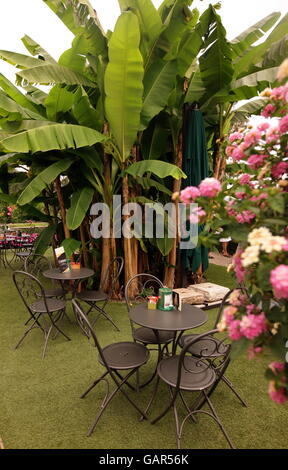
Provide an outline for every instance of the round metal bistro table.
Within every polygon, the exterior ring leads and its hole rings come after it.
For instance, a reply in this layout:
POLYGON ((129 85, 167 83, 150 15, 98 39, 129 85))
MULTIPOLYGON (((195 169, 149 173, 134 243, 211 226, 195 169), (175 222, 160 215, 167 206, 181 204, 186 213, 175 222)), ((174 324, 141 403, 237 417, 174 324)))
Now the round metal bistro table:
POLYGON ((132 321, 141 326, 152 329, 157 338, 158 330, 170 331, 174 331, 175 335, 172 353, 175 354, 177 346, 182 335, 186 330, 193 329, 205 324, 208 319, 206 312, 198 308, 188 304, 184 304, 181 311, 176 310, 165 311, 157 309, 153 310, 148 309, 147 303, 142 303, 131 308, 129 315, 132 321))
POLYGON ((73 281, 72 296, 74 298, 76 294, 77 288, 80 281, 88 278, 94 275, 94 270, 87 268, 73 269, 67 272, 62 272, 57 268, 53 268, 43 272, 43 275, 48 278, 53 280, 57 280, 61 282, 61 284, 66 281, 73 281))
MULTIPOLYGON (((181 311, 176 310, 164 311, 158 309, 154 310, 148 309, 147 303, 141 303, 131 308, 129 313, 130 319, 138 325, 152 329, 157 339, 159 339, 158 330, 174 331, 174 338, 172 348, 172 355, 176 355, 177 346, 181 337, 185 331, 196 328, 206 323, 208 319, 206 312, 198 308, 188 304, 184 304, 181 311)), ((157 373, 158 364, 159 364, 163 357, 164 347, 162 350, 159 342, 158 345, 158 358, 155 370, 149 380, 143 384, 143 387, 149 384, 153 380, 157 373)), ((151 397, 145 410, 147 414, 153 401, 156 396, 160 380, 158 374, 156 381, 151 397)))

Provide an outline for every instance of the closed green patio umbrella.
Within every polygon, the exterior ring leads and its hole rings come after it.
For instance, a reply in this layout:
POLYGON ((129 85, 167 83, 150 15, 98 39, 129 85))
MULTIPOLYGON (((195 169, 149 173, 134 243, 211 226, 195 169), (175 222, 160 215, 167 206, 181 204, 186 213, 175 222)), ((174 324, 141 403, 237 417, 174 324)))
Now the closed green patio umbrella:
MULTIPOLYGON (((201 111, 195 107, 186 108, 184 116, 184 138, 183 161, 183 171, 187 174, 187 179, 183 180, 182 190, 183 189, 188 186, 198 186, 202 180, 208 177, 208 157, 206 137, 203 117, 201 111)), ((182 269, 191 270, 194 274, 201 265, 203 273, 207 269, 209 264, 208 257, 208 250, 203 246, 199 246, 194 249, 187 250, 181 249, 181 261, 182 269)), ((203 229, 203 225, 198 227, 198 234, 203 229)))

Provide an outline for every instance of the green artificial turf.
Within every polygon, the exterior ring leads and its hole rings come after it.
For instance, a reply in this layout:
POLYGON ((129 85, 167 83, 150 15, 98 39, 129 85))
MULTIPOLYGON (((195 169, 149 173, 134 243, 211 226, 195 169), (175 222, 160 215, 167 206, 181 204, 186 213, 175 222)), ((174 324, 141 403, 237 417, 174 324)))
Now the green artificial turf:
MULTIPOLYGON (((43 340, 42 334, 37 329, 29 335, 17 351, 13 348, 22 333, 27 314, 12 283, 11 270, 0 268, 0 355, 1 359, 0 386, 0 435, 7 449, 63 449, 67 448, 82 449, 165 449, 176 448, 173 412, 167 415, 153 427, 149 422, 139 422, 139 416, 122 395, 118 393, 105 412, 92 436, 87 438, 86 433, 94 418, 105 393, 105 383, 101 384, 82 401, 79 397, 102 370, 97 360, 97 353, 76 325, 64 320, 63 327, 73 341, 67 342, 63 336, 49 342, 46 359, 41 359, 43 340)), ((263 375, 268 357, 248 361, 244 355, 230 364, 227 374, 249 405, 248 409, 243 407, 225 385, 220 384, 212 397, 216 409, 236 447, 241 448, 287 448, 287 408, 273 403, 267 395, 267 383, 263 375)), ((223 435, 210 417, 200 415, 196 424, 187 421, 181 447, 196 449, 228 447, 223 435)), ((97 331, 102 344, 131 339, 129 323, 124 303, 115 303, 110 305, 110 312, 121 331, 117 332, 110 323, 101 318, 97 324, 97 331)), ((209 281, 231 285, 231 281, 224 268, 211 266, 207 276, 209 281)), ((162 383, 151 414, 152 418, 158 414, 168 400, 168 391, 162 383)), ((132 392, 139 405, 145 407, 153 388, 151 384, 137 395, 132 392)), ((154 366, 156 357, 154 352, 141 374, 142 379, 150 374, 154 366)), ((198 331, 209 330, 216 315, 214 310, 209 312, 209 322, 198 331)), ((72 319, 71 308, 69 314, 72 319)))

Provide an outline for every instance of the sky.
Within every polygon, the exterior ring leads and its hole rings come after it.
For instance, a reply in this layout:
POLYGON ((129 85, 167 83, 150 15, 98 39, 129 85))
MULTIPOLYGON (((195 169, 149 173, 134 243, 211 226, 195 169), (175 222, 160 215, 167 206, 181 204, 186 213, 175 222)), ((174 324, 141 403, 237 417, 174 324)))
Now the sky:
MULTIPOLYGON (((28 53, 20 40, 26 33, 36 41, 57 60, 62 52, 70 47, 73 35, 58 18, 45 4, 42 0, 0 0, 0 16, 1 20, 0 37, 0 49, 8 50, 25 54, 28 53)), ((227 39, 232 39, 249 27, 275 10, 286 14, 288 10, 288 0, 222 0, 222 7, 220 11, 223 23, 227 31, 227 39)), ((104 29, 113 29, 120 12, 117 0, 89 0, 96 10, 104 29)), ((0 72, 7 76, 10 80, 14 82, 15 68, 0 60, 0 72)), ((210 4, 209 0, 194 0, 192 7, 198 7, 201 12, 210 4)), ((163 0, 152 0, 157 8, 163 0)))

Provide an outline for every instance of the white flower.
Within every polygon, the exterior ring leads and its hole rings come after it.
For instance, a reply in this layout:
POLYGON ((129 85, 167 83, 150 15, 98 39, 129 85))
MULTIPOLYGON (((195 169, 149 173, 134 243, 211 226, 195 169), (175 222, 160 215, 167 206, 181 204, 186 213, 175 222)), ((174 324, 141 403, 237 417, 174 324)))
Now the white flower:
POLYGON ((261 246, 264 241, 271 238, 272 236, 270 230, 265 227, 259 227, 261 228, 256 228, 249 233, 248 238, 248 242, 253 246, 261 246))
POLYGON ((270 253, 271 253, 274 251, 282 251, 284 245, 287 243, 285 237, 275 236, 273 236, 263 241, 261 246, 262 250, 269 254, 270 253))
POLYGON ((224 332, 227 328, 227 324, 225 320, 226 319, 222 319, 217 325, 217 328, 219 332, 224 332))
POLYGON ((246 248, 244 252, 243 252, 241 256, 242 262, 243 267, 247 267, 253 264, 253 263, 257 263, 259 260, 259 246, 255 245, 256 246, 251 246, 246 248))
POLYGON ((234 270, 234 264, 232 263, 227 266, 227 271, 228 273, 234 270))

